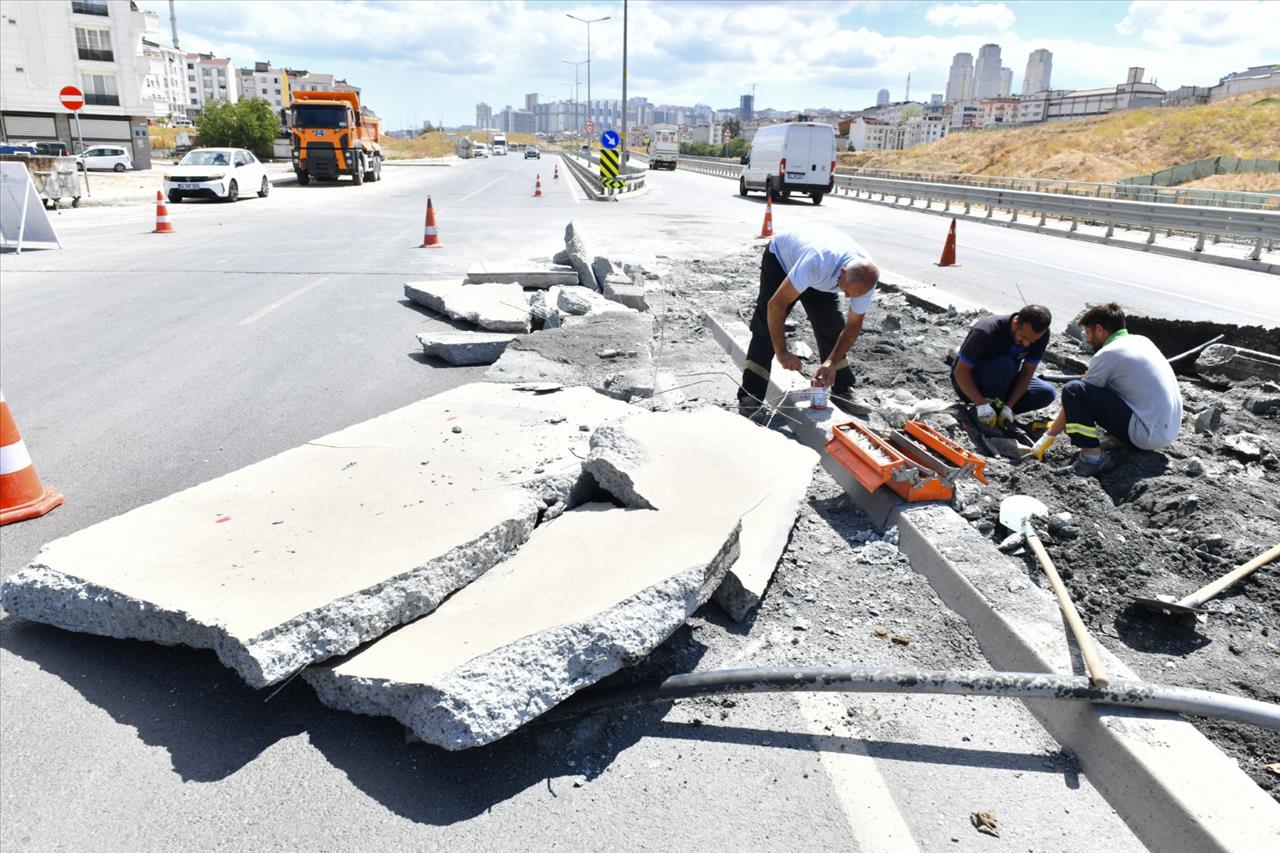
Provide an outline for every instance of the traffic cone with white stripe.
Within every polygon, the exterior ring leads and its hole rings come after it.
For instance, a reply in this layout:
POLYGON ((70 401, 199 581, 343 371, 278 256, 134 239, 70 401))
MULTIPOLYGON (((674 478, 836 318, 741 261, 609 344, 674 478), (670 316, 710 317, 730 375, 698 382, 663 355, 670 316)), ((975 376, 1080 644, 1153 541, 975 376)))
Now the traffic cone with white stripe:
POLYGON ((534 198, 542 197, 541 183, 540 180, 540 174, 536 178, 534 198))
POLYGON ((768 238, 772 238, 774 235, 772 217, 772 206, 770 197, 766 194, 766 208, 761 233, 757 237, 761 239, 768 238))
POLYGON ((956 220, 952 219, 948 235, 945 241, 943 251, 939 261, 936 265, 941 267, 956 266, 956 220))
POLYGON ((162 192, 157 190, 156 201, 156 227, 152 233, 174 233, 174 229, 170 222, 167 209, 162 192))
POLYGON ((35 470, 24 443, 10 414, 7 403, 0 391, 0 526, 41 516, 65 502, 63 495, 55 489, 42 484, 35 470))
POLYGON ((425 248, 437 248, 441 247, 438 235, 438 230, 436 224, 434 210, 431 198, 429 195, 428 198, 425 215, 424 234, 424 240, 420 247, 425 248))

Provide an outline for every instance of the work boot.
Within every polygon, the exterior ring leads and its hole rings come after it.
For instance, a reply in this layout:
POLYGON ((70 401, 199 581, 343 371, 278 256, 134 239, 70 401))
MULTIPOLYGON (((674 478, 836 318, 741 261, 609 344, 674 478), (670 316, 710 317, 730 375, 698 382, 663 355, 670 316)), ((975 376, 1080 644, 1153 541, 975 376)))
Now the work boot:
POLYGON ((1072 473, 1077 476, 1084 477, 1097 476, 1111 470, 1115 467, 1115 461, 1111 454, 1104 451, 1099 456, 1096 462, 1090 460, 1081 452, 1072 467, 1072 473))

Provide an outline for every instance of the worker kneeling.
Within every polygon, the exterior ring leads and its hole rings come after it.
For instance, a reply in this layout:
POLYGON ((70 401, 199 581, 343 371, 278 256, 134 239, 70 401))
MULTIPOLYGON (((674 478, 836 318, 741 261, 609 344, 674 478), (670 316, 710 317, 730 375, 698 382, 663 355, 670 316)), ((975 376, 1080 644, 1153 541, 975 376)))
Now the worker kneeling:
POLYGON ((977 420, 985 426, 994 427, 1013 420, 1014 415, 1041 409, 1051 404, 1056 395, 1052 385, 1033 376, 1043 358, 1049 339, 1049 328, 1052 318, 1049 309, 1039 305, 1028 305, 1012 315, 989 315, 978 320, 970 329, 956 357, 951 376, 954 389, 961 399, 974 405, 977 420))
POLYGON ((766 398, 772 361, 775 356, 782 368, 802 372, 802 360, 788 350, 785 333, 785 320, 798 300, 804 307, 814 332, 822 362, 813 379, 815 386, 832 386, 832 397, 837 406, 843 404, 855 379, 845 357, 859 336, 878 281, 879 271, 869 255, 856 241, 836 229, 814 225, 802 230, 776 234, 764 251, 761 265, 760 286, 750 327, 752 333, 738 398, 740 413, 754 418, 766 398), (846 317, 841 315, 839 297, 841 292, 850 300, 846 317))
POLYGON ((1128 334, 1125 314, 1117 303, 1092 306, 1077 319, 1094 354, 1085 377, 1067 383, 1062 392, 1062 409, 1048 430, 1029 453, 1039 459, 1063 430, 1080 452, 1072 471, 1081 477, 1099 474, 1114 466, 1112 456, 1100 449, 1100 429, 1129 446, 1144 450, 1158 450, 1169 446, 1178 438, 1183 412, 1180 388, 1171 366, 1152 341, 1145 336, 1128 334))

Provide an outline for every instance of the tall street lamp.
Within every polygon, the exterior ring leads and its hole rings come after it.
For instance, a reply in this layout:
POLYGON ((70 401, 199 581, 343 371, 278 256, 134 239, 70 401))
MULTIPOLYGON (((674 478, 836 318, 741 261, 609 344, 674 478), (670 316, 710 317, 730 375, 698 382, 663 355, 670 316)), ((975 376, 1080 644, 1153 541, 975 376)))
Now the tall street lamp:
POLYGON ((572 19, 583 23, 587 25, 587 57, 586 62, 588 66, 588 116, 592 116, 591 77, 591 50, 590 25, 594 23, 610 20, 612 16, 607 16, 596 19, 583 19, 571 14, 566 14, 566 16, 572 19))
POLYGON ((578 81, 579 68, 582 64, 586 64, 588 60, 575 62, 561 59, 561 63, 573 65, 575 69, 574 98, 575 109, 574 110, 574 120, 575 126, 574 131, 575 137, 579 131, 578 124, 579 120, 578 107, 578 91, 579 79, 578 81))

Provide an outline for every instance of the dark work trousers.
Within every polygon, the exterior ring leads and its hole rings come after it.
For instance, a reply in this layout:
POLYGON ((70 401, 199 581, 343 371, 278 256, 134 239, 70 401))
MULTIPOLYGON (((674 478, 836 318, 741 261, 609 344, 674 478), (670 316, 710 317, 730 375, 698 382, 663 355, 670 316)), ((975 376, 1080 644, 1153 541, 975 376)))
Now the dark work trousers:
POLYGON ((1099 427, 1105 429, 1108 434, 1130 445, 1129 428, 1133 412, 1119 395, 1109 389, 1075 379, 1064 386, 1062 396, 1062 406, 1066 414, 1065 430, 1072 444, 1081 448, 1099 448, 1099 427))
MULTIPOLYGON (((767 305, 786 277, 786 272, 770 248, 766 247, 761 263, 760 286, 754 313, 750 322, 751 338, 747 353, 747 359, 738 396, 740 402, 757 405, 765 399, 774 352, 768 328, 767 305)), ((803 306, 814 331, 821 360, 825 361, 833 349, 845 325, 845 318, 841 311, 838 294, 806 289, 800 293, 798 302, 803 306)), ((831 392, 838 396, 846 396, 853 384, 854 378, 846 358, 838 364, 831 392)))
MULTIPOLYGON (((1006 355, 976 363, 972 369, 972 374, 981 394, 989 400, 996 399, 1005 401, 1021 370, 1020 365, 1010 356, 1006 355)), ((1037 410, 1052 404, 1056 396, 1053 386, 1041 379, 1033 377, 1025 393, 1013 408, 1016 415, 1037 410)), ((953 368, 951 380, 954 389, 962 402, 971 402, 958 385, 953 368)))

